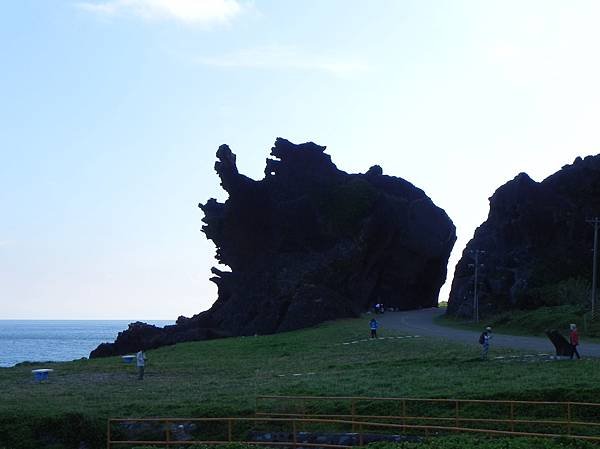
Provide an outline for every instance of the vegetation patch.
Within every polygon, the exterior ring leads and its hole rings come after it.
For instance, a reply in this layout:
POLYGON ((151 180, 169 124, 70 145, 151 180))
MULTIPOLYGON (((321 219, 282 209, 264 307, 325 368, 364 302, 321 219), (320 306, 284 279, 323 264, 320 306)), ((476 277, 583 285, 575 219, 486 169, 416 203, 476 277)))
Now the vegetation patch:
POLYGON ((437 318, 435 322, 439 324, 479 331, 485 326, 491 326, 497 332, 518 335, 530 335, 545 336, 546 330, 557 330, 568 337, 570 323, 576 323, 581 336, 589 338, 600 338, 600 322, 593 322, 590 315, 582 305, 570 304, 550 307, 540 307, 534 310, 513 310, 482 317, 479 324, 460 318, 444 315, 437 318))
POLYGON ((373 443, 367 446, 370 449, 590 449, 599 447, 596 444, 584 441, 578 441, 563 439, 519 438, 493 438, 483 437, 454 436, 450 437, 436 437, 427 439, 420 443, 415 443, 407 442, 395 444, 396 443, 373 443))

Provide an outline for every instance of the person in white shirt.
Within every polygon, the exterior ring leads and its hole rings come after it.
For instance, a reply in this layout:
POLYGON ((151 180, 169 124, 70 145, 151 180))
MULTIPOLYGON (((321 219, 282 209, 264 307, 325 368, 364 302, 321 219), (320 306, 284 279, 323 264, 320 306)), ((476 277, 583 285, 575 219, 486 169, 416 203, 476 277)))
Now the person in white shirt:
POLYGON ((141 350, 137 352, 136 357, 136 362, 138 370, 138 378, 139 380, 143 380, 145 367, 145 362, 146 358, 144 353, 143 350, 141 350))

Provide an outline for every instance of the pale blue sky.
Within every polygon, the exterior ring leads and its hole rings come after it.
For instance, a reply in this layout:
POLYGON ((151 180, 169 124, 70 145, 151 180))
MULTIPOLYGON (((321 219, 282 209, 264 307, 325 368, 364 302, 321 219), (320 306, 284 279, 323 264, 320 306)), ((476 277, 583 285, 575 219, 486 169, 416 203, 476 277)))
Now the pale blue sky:
MULTIPOLYGON (((338 168, 360 173, 379 163, 386 174, 401 176, 421 188, 454 219, 459 237, 449 268, 450 282, 456 260, 474 230, 487 216, 488 198, 495 189, 523 170, 539 181, 580 155, 600 153, 599 111, 600 99, 600 3, 593 1, 473 1, 228 0, 18 0, 0 5, 0 204, 0 318, 76 318, 170 319, 207 309, 216 298, 216 289, 208 280, 215 250, 200 231, 202 215, 196 204, 212 197, 225 199, 213 167, 217 146, 227 142, 237 154, 240 171, 261 179, 265 159, 277 135, 298 142, 311 140, 326 146, 338 168)), ((439 297, 446 300, 448 285, 439 297)))

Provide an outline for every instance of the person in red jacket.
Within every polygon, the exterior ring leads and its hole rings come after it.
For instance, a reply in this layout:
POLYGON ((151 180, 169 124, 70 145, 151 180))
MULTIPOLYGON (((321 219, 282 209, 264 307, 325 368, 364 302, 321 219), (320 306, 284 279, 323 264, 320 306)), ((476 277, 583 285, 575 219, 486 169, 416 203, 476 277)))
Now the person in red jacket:
POLYGON ((570 338, 569 340, 573 350, 570 358, 573 359, 573 355, 576 355, 578 360, 579 358, 580 360, 580 356, 577 350, 577 346, 579 345, 579 338, 576 326, 575 324, 570 324, 570 338))

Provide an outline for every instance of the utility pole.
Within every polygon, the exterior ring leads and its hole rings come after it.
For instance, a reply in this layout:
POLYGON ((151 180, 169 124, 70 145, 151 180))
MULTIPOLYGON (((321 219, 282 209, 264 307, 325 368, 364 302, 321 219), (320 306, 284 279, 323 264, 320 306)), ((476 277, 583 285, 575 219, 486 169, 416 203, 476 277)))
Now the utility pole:
POLYGON ((593 259, 593 265, 592 288, 592 298, 591 296, 592 303, 591 308, 592 316, 592 320, 594 320, 596 311, 595 306, 597 294, 597 255, 598 235, 598 231, 600 224, 600 218, 596 217, 585 221, 594 225, 594 236, 593 259))
POLYGON ((476 323, 479 323, 479 310, 478 289, 477 291, 478 285, 478 269, 480 266, 483 267, 483 264, 480 265, 478 260, 480 254, 484 254, 485 252, 484 250, 477 249, 471 250, 471 254, 474 254, 475 259, 474 264, 468 264, 474 267, 474 286, 473 309, 473 318, 476 323))

